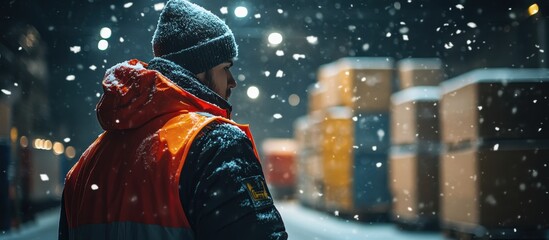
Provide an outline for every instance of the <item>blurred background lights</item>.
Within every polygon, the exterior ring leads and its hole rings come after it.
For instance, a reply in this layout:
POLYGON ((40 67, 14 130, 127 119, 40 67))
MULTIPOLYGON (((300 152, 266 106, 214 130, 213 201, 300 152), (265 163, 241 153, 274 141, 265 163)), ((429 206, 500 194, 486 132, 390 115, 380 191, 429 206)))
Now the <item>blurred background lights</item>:
POLYGON ((62 143, 58 142, 54 142, 53 147, 53 151, 55 155, 59 155, 63 154, 64 150, 64 145, 62 143))
POLYGON ((70 159, 74 158, 76 155, 76 151, 74 147, 70 146, 68 146, 65 150, 65 155, 70 159))
POLYGON ((268 41, 270 44, 277 45, 283 42, 283 37, 280 33, 276 32, 272 32, 274 33, 270 33, 268 37, 268 41))
POLYGON ((259 90, 258 88, 254 86, 250 86, 247 91, 247 94, 250 99, 256 99, 259 95, 259 90))
POLYGON ((103 27, 100 31, 100 36, 105 39, 110 38, 112 34, 112 33, 111 29, 107 27, 103 27))
POLYGON ((53 142, 52 144, 51 140, 45 140, 44 143, 43 149, 46 150, 51 150, 53 146, 53 142))
POLYGON ((109 44, 108 45, 108 41, 107 41, 103 39, 104 40, 100 40, 98 43, 98 49, 103 51, 107 49, 109 44))
POLYGON ((243 18, 247 16, 248 14, 248 9, 246 7, 240 6, 235 8, 234 13, 236 17, 243 18))
POLYGON ((528 9, 528 12, 530 16, 537 14, 539 11, 539 6, 535 3, 531 5, 530 5, 528 9))
POLYGON ((10 130, 10 140, 15 143, 17 141, 18 135, 18 129, 16 127, 12 127, 10 130))
POLYGON ((28 147, 28 138, 25 136, 23 136, 19 139, 20 145, 23 149, 24 148, 28 147))
POLYGON ((296 94, 291 94, 288 99, 288 103, 292 106, 296 106, 299 105, 300 101, 300 97, 296 94))

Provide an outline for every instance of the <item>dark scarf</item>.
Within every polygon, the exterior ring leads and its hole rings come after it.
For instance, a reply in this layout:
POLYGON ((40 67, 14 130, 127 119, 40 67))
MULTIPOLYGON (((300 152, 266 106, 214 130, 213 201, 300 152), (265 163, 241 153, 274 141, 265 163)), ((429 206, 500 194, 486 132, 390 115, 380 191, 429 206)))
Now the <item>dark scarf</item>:
POLYGON ((230 113, 232 110, 232 106, 228 102, 206 86, 197 79, 196 75, 173 62, 163 58, 157 57, 149 61, 148 69, 158 71, 176 84, 183 89, 188 92, 203 100, 216 105, 221 108, 226 110, 230 113))

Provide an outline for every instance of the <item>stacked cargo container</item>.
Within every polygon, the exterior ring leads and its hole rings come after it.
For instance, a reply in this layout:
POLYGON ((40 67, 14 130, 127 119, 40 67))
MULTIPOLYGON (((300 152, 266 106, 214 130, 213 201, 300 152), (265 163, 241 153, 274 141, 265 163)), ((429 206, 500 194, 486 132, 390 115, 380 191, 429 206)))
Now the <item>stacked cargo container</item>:
POLYGON ((438 184, 439 172, 439 161, 440 147, 438 105, 440 94, 438 85, 443 79, 442 62, 438 59, 434 58, 424 59, 407 59, 399 61, 397 65, 401 91, 392 95, 391 102, 391 124, 392 142, 390 158, 390 183, 393 200, 392 219, 403 227, 415 229, 438 228, 439 204, 439 188, 438 184))
POLYGON ((441 160, 440 184, 441 188, 441 221, 446 232, 465 234, 494 238, 542 238, 545 230, 549 228, 549 165, 549 132, 547 128, 549 121, 549 69, 484 69, 470 72, 445 82, 441 86, 442 95, 440 108, 442 140, 444 144, 441 160))
POLYGON ((294 138, 296 142, 296 164, 296 197, 301 204, 313 208, 320 209, 323 205, 322 197, 324 192, 322 183, 323 175, 321 170, 322 166, 319 159, 319 148, 320 144, 319 133, 319 113, 322 106, 324 89, 317 84, 313 84, 307 89, 309 101, 308 110, 308 114, 297 119, 294 123, 294 138))
POLYGON ((295 160, 296 156, 296 142, 292 139, 283 139, 269 138, 262 142, 263 161, 262 165, 266 180, 269 185, 269 188, 274 198, 279 199, 292 199, 295 191, 296 178, 295 180, 296 164, 295 160))
POLYGON ((295 129, 300 151, 298 173, 307 175, 298 177, 300 200, 306 204, 320 207, 324 210, 353 214, 361 213, 372 214, 379 213, 386 214, 390 208, 390 197, 387 180, 387 160, 390 143, 389 120, 389 103, 392 87, 393 61, 389 58, 344 58, 334 62, 321 66, 318 75, 318 82, 309 88, 309 115, 296 121, 295 129), (307 133, 311 140, 300 141, 307 133))

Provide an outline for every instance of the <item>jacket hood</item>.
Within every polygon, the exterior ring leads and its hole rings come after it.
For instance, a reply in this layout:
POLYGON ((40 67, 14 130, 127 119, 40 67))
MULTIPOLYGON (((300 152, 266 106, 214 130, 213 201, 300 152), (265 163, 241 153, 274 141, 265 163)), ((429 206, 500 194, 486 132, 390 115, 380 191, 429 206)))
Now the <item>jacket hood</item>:
MULTIPOLYGON (((183 88, 177 85, 158 71, 148 69, 148 64, 135 59, 133 59, 114 66, 107 71, 102 82, 104 93, 99 102, 96 109, 99 122, 104 130, 119 130, 136 128, 161 115, 178 112, 207 112, 213 115, 230 118, 230 104, 223 108, 200 98, 192 94, 183 88)), ((201 85, 193 74, 181 68, 183 70, 178 72, 174 76, 180 81, 188 82, 195 88, 195 92, 207 91, 193 85, 201 85)))

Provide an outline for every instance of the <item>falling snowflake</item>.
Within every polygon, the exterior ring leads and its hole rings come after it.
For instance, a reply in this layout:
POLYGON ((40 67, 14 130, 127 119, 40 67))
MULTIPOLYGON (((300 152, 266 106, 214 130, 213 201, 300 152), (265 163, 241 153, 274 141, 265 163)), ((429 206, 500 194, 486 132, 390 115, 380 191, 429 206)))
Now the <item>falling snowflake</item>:
POLYGON ((454 46, 452 42, 447 42, 449 43, 445 43, 444 47, 447 49, 450 49, 454 46))
POLYGON ((155 11, 159 11, 164 10, 162 9, 166 6, 165 5, 164 3, 156 3, 155 5, 154 3, 154 7, 153 5, 155 11))
POLYGON ((385 131, 382 129, 378 129, 377 134, 380 141, 384 138, 385 134, 385 131))
POLYGON ((304 59, 306 58, 305 54, 293 54, 293 56, 292 56, 295 61, 296 59, 296 61, 300 59, 304 59))
POLYGON ((40 174, 40 177, 41 181, 49 181, 49 178, 47 174, 40 174))
POLYGON ((315 45, 318 43, 318 38, 315 36, 307 36, 306 39, 308 42, 309 43, 315 45))
POLYGON ((70 46, 70 51, 76 54, 77 53, 81 51, 81 47, 79 46, 72 46, 71 48, 70 46))

